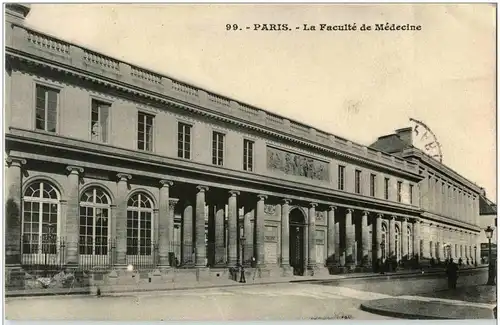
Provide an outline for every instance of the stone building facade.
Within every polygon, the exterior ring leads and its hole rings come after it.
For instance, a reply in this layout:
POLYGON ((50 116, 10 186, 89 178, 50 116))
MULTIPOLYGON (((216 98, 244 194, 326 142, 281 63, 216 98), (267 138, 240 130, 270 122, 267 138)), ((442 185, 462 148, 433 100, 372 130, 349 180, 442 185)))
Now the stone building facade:
POLYGON ((23 17, 29 13, 29 6, 10 4, 7 11, 6 27, 5 116, 6 134, 6 263, 9 268, 26 268, 46 258, 69 267, 88 265, 120 269, 130 264, 162 270, 177 267, 211 270, 231 267, 240 263, 259 268, 264 275, 323 274, 346 268, 372 268, 375 261, 394 255, 397 259, 444 257, 443 246, 451 248, 452 257, 473 258, 471 251, 479 232, 478 223, 477 188, 464 178, 415 149, 393 154, 355 143, 292 120, 204 90, 27 28, 23 24, 23 17))

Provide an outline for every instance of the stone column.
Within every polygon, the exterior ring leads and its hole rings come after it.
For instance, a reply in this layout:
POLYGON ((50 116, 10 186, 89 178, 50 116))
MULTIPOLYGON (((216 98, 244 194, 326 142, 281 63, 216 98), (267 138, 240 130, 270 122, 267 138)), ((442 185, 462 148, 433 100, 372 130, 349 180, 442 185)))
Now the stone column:
MULTIPOLYGON (((175 206, 179 200, 175 198, 169 198, 169 202, 168 215, 169 221, 171 224, 168 228, 168 236, 169 240, 168 245, 168 252, 171 253, 175 253, 174 230, 175 206)), ((170 266, 176 266, 174 265, 176 264, 170 265, 170 261, 168 261, 170 266)), ((175 261, 172 262, 175 263, 175 261)))
POLYGON ((255 214, 255 210, 253 209, 244 214, 244 233, 245 239, 244 260, 243 258, 245 265, 246 265, 250 264, 253 256, 254 256, 254 247, 253 242, 254 244, 253 232, 251 220, 254 216, 255 214))
POLYGON ((225 250, 226 252, 225 239, 225 204, 219 202, 216 204, 215 223, 215 266, 220 267, 226 265, 225 250))
POLYGON ((196 203, 195 233, 196 253, 196 267, 206 267, 206 256, 205 227, 205 192, 208 191, 208 187, 204 186, 197 186, 196 203))
POLYGON ((238 261, 238 240, 237 242, 238 234, 238 218, 237 197, 240 193, 239 191, 229 190, 228 209, 228 266, 233 267, 237 265, 238 261))
POLYGON ((369 235, 368 222, 368 214, 370 214, 366 211, 363 211, 361 223, 361 231, 362 237, 361 235, 362 246, 361 244, 362 250, 362 256, 361 265, 366 266, 367 266, 368 262, 369 244, 370 246, 368 235, 369 235))
POLYGON ((346 242, 345 240, 346 247, 345 252, 346 250, 346 265, 349 266, 353 264, 355 260, 354 256, 353 255, 353 247, 355 240, 355 235, 354 228, 352 224, 352 216, 353 210, 351 209, 347 209, 346 211, 345 222, 346 242))
POLYGON ((193 206, 190 201, 186 201, 184 207, 182 219, 182 246, 181 244, 182 252, 182 266, 193 266, 194 262, 193 255, 194 250, 193 243, 193 206))
POLYGON ((374 224, 375 228, 374 230, 376 237, 376 244, 375 242, 376 247, 375 248, 377 253, 376 255, 378 260, 379 258, 382 263, 382 250, 381 246, 382 240, 382 219, 383 215, 378 213, 374 224))
POLYGON ((396 257, 397 256, 396 252, 395 241, 395 223, 396 221, 394 216, 391 216, 389 220, 389 256, 387 257, 392 257, 392 256, 396 257))
POLYGON ((336 265, 336 253, 339 254, 336 250, 336 231, 335 226, 336 222, 335 218, 335 214, 336 206, 330 206, 330 210, 328 212, 327 227, 327 267, 331 267, 336 265))
POLYGON ((408 236, 408 218, 403 218, 401 229, 402 235, 402 256, 407 258, 408 259, 410 258, 408 248, 408 244, 410 239, 408 236))
POLYGON ((284 268, 290 268, 290 262, 289 243, 290 239, 289 228, 289 214, 290 208, 289 204, 291 203, 291 199, 283 199, 283 202, 281 212, 281 266, 284 268))
POLYGON ((6 179, 4 180, 6 205, 5 216, 5 263, 6 267, 17 266, 21 263, 21 235, 22 231, 21 227, 22 223, 22 208, 21 204, 22 190, 22 165, 26 164, 26 160, 9 156, 6 160, 7 167, 5 175, 6 179))
POLYGON ((265 214, 264 209, 265 205, 265 201, 268 197, 265 195, 258 195, 258 198, 256 212, 256 218, 254 223, 255 227, 256 245, 256 261, 258 267, 265 267, 265 253, 264 249, 265 235, 265 214))
POLYGON ((315 239, 316 231, 316 227, 315 223, 316 219, 316 212, 315 207, 318 205, 315 203, 310 203, 308 219, 308 257, 307 268, 310 273, 310 275, 314 275, 314 270, 316 267, 316 237, 315 239))
POLYGON ((67 193, 67 207, 66 230, 66 253, 67 251, 66 260, 66 264, 69 266, 73 266, 78 265, 79 261, 78 255, 79 243, 79 192, 80 174, 84 172, 82 167, 69 166, 65 169, 69 170, 67 193))
POLYGON ((170 248, 170 242, 174 238, 169 236, 173 233, 173 219, 170 218, 170 213, 169 209, 170 205, 169 196, 169 188, 173 183, 168 180, 160 180, 161 187, 159 193, 159 218, 158 223, 159 261, 160 266, 164 267, 169 265, 168 255, 170 248), (170 227, 172 230, 171 232, 170 227))
MULTIPOLYGON (((116 263, 119 265, 126 265, 127 261, 126 259, 127 245, 127 204, 128 186, 128 182, 132 177, 131 175, 127 174, 120 173, 116 175, 118 179, 117 190, 117 206, 115 218, 116 218, 116 231, 114 232, 116 235, 116 263)), ((69 209, 69 203, 68 206, 69 209)))
POLYGON ((419 260, 422 256, 421 255, 422 253, 420 249, 420 227, 421 221, 417 219, 413 224, 413 256, 418 256, 419 260))

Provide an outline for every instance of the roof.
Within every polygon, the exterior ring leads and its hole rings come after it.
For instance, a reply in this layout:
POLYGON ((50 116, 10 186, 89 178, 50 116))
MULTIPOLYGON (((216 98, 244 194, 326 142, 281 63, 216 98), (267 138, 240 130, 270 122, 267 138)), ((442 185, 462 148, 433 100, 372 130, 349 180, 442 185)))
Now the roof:
POLYGON ((390 135, 379 137, 376 142, 370 145, 371 148, 382 151, 387 153, 391 153, 402 152, 404 149, 412 147, 412 145, 403 140, 396 134, 390 134, 390 135))
POLYGON ((497 213, 497 208, 496 204, 489 200, 486 196, 480 194, 479 199, 479 209, 480 215, 496 215, 497 213))

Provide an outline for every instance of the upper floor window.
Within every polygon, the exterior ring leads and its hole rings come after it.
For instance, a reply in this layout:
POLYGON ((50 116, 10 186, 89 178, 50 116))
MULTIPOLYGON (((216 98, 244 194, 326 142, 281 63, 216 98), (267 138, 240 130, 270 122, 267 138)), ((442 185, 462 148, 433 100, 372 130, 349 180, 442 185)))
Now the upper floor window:
POLYGON ((384 181, 384 197, 387 201, 389 198, 389 178, 385 178, 384 181))
POLYGON ((215 166, 216 165, 222 166, 224 162, 224 134, 219 132, 213 132, 212 149, 212 162, 215 166))
POLYGON ((244 139, 243 163, 243 169, 246 171, 253 171, 253 150, 254 142, 246 139, 244 139))
POLYGON ((397 183, 397 200, 398 202, 402 202, 402 183, 403 182, 399 181, 397 183))
POLYGON ((355 170, 355 193, 361 193, 361 171, 359 170, 355 170))
POLYGON ((91 136, 91 140, 101 142, 108 143, 108 138, 109 114, 110 104, 93 99, 92 98, 91 111, 91 130, 90 128, 91 136))
POLYGON ((191 130, 192 126, 191 125, 179 122, 178 125, 178 157, 181 158, 187 159, 191 159, 191 130))
POLYGON ((375 197, 375 192, 376 176, 375 174, 371 174, 370 177, 370 195, 373 197, 375 197))
POLYGON ((59 90, 40 85, 36 85, 36 130, 43 130, 49 132, 56 132, 57 124, 57 114, 59 99, 59 90))
POLYGON ((409 200, 410 204, 413 204, 413 190, 414 186, 415 185, 411 184, 409 186, 409 200))
POLYGON ((339 164, 338 169, 338 189, 340 190, 344 190, 345 176, 345 166, 340 166, 339 164))
POLYGON ((153 143, 153 127, 154 117, 151 115, 142 112, 138 112, 138 150, 152 151, 153 143))

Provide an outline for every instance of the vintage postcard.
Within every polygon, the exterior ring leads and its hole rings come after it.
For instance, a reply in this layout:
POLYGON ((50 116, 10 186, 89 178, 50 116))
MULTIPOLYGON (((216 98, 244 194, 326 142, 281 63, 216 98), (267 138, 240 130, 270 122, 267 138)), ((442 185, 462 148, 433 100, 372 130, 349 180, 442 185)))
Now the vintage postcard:
POLYGON ((76 4, 8 3, 4 5, 4 166, 5 240, 4 269, 5 319, 10 320, 190 321, 468 319, 496 320, 497 293, 496 84, 496 4, 420 4, 332 3, 178 4, 166 3, 76 4))

